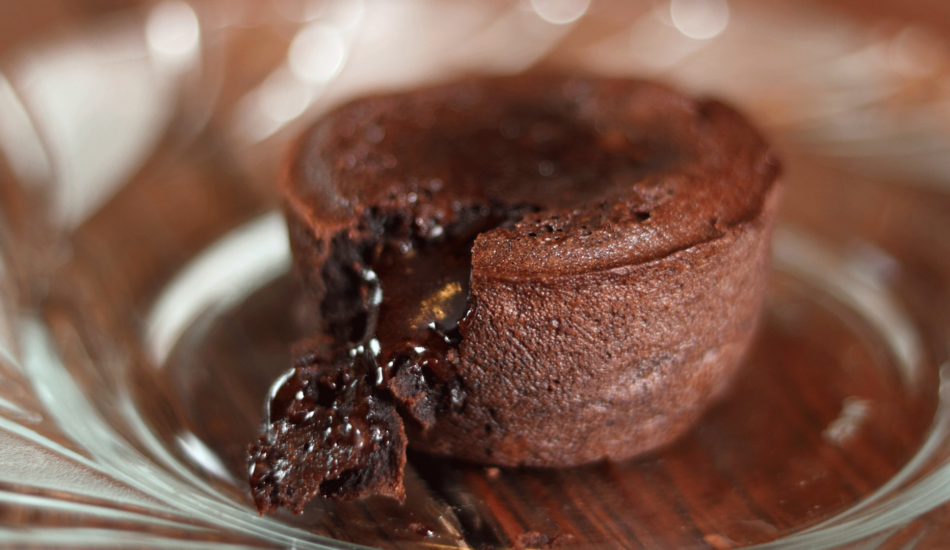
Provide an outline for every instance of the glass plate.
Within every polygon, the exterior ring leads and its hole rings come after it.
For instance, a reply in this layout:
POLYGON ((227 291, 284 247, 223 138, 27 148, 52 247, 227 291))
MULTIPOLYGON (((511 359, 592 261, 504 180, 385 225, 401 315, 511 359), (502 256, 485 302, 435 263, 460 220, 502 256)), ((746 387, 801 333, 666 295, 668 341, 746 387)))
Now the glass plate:
POLYGON ((633 2, 599 0, 461 1, 185 2, 169 0, 90 21, 70 31, 38 38, 0 59, 0 377, 0 543, 6 546, 178 548, 504 547, 649 548, 941 548, 950 537, 950 369, 947 362, 950 326, 950 81, 944 44, 922 28, 864 24, 827 10, 767 1, 685 0, 633 2), (285 233, 272 183, 287 143, 321 112, 355 95, 449 80, 463 74, 511 74, 537 65, 605 74, 645 76, 736 103, 762 124, 783 152, 787 187, 763 326, 747 362, 727 397, 677 443, 635 460, 558 470, 485 468, 411 454, 404 506, 380 497, 343 504, 313 501, 301 515, 258 516, 246 486, 246 448, 257 432, 268 387, 287 367, 298 316, 285 233))

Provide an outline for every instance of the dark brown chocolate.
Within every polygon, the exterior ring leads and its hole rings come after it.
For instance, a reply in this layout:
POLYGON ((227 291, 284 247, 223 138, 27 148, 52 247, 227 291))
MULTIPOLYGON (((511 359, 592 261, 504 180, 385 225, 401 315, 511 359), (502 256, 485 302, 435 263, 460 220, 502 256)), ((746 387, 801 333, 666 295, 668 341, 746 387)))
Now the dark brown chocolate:
POLYGON ((262 512, 282 505, 297 509, 315 494, 348 498, 377 493, 398 497, 405 438, 413 449, 496 465, 566 466, 602 459, 623 459, 667 443, 685 431, 728 383, 752 337, 765 288, 769 239, 776 208, 778 168, 761 136, 738 113, 716 101, 694 101, 656 84, 636 81, 534 75, 480 80, 355 101, 328 114, 300 141, 283 181, 294 261, 321 325, 301 353, 303 361, 277 391, 266 432, 251 450, 251 485, 262 512), (361 437, 344 439, 344 425, 359 426, 361 437), (382 435, 376 440, 366 434, 376 427, 382 435))
POLYGON ((287 379, 282 381, 269 402, 268 430, 251 449, 250 480, 254 499, 260 511, 273 511, 280 507, 289 507, 299 514, 305 501, 317 495, 334 498, 353 499, 368 494, 387 495, 401 500, 405 497, 402 481, 405 458, 406 440, 401 421, 392 403, 375 395, 367 377, 367 364, 373 360, 358 354, 352 361, 335 364, 318 363, 313 355, 305 354, 287 379))

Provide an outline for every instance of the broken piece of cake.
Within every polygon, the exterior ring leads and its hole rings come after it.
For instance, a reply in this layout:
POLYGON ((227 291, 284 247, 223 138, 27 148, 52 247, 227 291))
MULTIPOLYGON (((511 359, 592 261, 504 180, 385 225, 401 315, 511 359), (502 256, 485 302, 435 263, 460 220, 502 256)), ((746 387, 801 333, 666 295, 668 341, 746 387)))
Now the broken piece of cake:
POLYGON ((294 367, 273 389, 263 433, 250 449, 249 476, 254 499, 262 514, 284 506, 298 512, 314 496, 349 499, 376 493, 402 499, 406 448, 479 463, 506 466, 564 467, 600 460, 622 460, 671 442, 687 430, 729 383, 753 337, 766 289, 771 232, 777 212, 779 166, 769 145, 740 114, 718 101, 691 99, 658 84, 633 80, 537 74, 480 79, 353 101, 325 115, 297 143, 281 181, 295 267, 316 323, 312 337, 296 346, 294 367))

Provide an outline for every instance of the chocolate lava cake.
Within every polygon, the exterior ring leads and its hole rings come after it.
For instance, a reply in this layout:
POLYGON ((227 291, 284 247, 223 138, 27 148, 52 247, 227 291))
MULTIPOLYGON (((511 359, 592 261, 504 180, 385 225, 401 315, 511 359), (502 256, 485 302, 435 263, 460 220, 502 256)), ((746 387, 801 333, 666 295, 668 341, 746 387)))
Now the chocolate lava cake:
POLYGON ((771 229, 776 215, 778 166, 766 141, 740 114, 718 101, 689 99, 665 87, 644 81, 544 75, 468 80, 436 87, 357 100, 328 113, 299 140, 281 178, 294 262, 314 319, 313 336, 297 345, 294 368, 274 386, 263 433, 250 450, 250 483, 261 513, 285 506, 297 511, 314 495, 349 499, 377 493, 401 499, 406 448, 491 465, 557 467, 628 458, 670 442, 688 429, 726 386, 752 339, 765 291, 771 229))

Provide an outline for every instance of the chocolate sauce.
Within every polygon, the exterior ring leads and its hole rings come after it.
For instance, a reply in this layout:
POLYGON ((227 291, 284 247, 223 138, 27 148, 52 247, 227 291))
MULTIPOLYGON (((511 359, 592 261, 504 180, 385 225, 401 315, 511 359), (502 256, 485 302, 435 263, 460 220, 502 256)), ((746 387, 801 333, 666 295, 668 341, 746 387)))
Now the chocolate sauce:
POLYGON ((251 448, 250 482, 257 506, 262 513, 284 506, 299 512, 306 501, 317 495, 348 500, 368 494, 381 494, 403 500, 402 475, 406 443, 403 419, 414 422, 424 431, 432 426, 440 410, 461 410, 465 399, 464 389, 455 372, 461 338, 459 327, 467 315, 473 239, 483 230, 516 222, 529 208, 506 209, 485 207, 471 210, 459 224, 424 233, 408 231, 404 221, 383 216, 367 218, 365 223, 380 240, 354 247, 342 240, 334 242, 334 261, 324 267, 324 279, 334 285, 321 305, 327 332, 346 345, 328 348, 319 341, 305 341, 296 348, 295 368, 276 383, 269 399, 267 430, 251 448))
POLYGON ((390 392, 404 414, 428 428, 434 424, 437 410, 447 407, 461 407, 463 400, 462 390, 454 374, 454 365, 459 357, 455 349, 460 341, 458 325, 467 311, 471 262, 471 246, 451 246, 442 243, 401 251, 398 246, 388 245, 375 265, 383 295, 375 335, 369 345, 377 351, 377 386, 390 392))
POLYGON ((299 513, 304 503, 317 494, 340 498, 357 498, 366 491, 403 498, 402 472, 405 462, 405 437, 400 420, 391 403, 376 396, 366 379, 368 356, 357 355, 348 363, 320 364, 311 355, 298 359, 299 364, 272 395, 269 409, 268 430, 251 449, 250 479, 255 502, 262 513, 284 505, 299 513))

